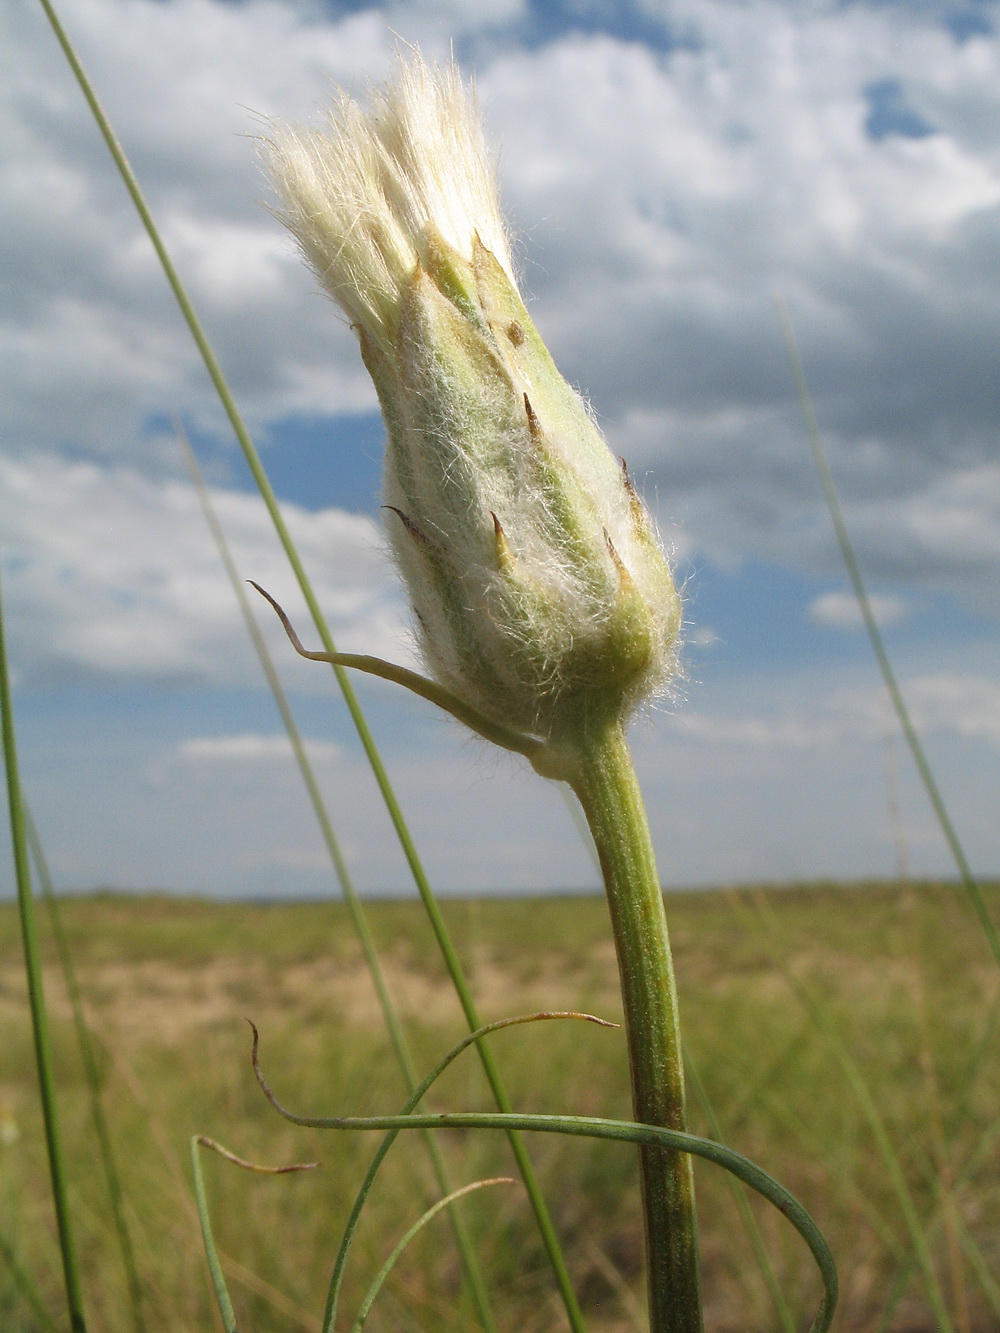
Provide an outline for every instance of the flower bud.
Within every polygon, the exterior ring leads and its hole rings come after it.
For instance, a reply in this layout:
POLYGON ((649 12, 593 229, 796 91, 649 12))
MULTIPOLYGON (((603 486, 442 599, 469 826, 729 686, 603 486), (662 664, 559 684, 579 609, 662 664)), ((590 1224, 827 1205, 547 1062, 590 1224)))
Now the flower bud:
POLYGON ((384 484, 390 541, 410 597, 424 659, 438 682, 485 716, 558 747, 572 748, 585 732, 621 720, 665 685, 674 670, 680 604, 666 559, 648 513, 577 393, 561 378, 518 294, 475 105, 454 68, 437 74, 416 57, 364 109, 344 96, 321 132, 280 132, 270 146, 270 169, 283 203, 282 216, 323 285, 348 315, 359 337, 364 361, 373 378, 388 431, 384 484))

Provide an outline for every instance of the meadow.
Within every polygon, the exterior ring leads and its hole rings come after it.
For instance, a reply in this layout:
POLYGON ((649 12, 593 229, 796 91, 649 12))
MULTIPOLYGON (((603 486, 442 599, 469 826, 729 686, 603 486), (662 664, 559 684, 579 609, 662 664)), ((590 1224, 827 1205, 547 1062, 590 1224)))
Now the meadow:
MULTIPOLYGON (((348 903, 237 903, 124 894, 75 896, 55 904, 41 943, 49 1028, 36 1004, 40 1099, 15 907, 0 904, 0 1333, 44 1333, 64 1327, 60 1243, 73 1333, 323 1330, 323 1303, 339 1235, 378 1138, 369 1134, 294 1127, 268 1104, 251 1070, 249 1018, 259 1028, 265 1074, 284 1104, 313 1115, 377 1115, 399 1110, 409 1090, 357 931, 349 883, 290 712, 208 499, 204 508, 283 717, 348 903), (266 1175, 205 1154, 207 1205, 236 1314, 212 1296, 187 1150, 193 1135, 206 1135, 246 1162, 316 1169, 266 1175), (40 1106, 49 1088, 45 1042, 51 1042, 63 1143, 40 1106), (121 1177, 116 1189, 99 1150, 105 1131, 121 1177), (79 1285, 67 1221, 71 1212, 79 1257, 79 1285), (122 1254, 135 1254, 132 1291, 122 1254), (47 1136, 57 1209, 48 1191, 47 1136), (92 1051, 74 1023, 84 1013, 92 1051)), ((1000 1193, 997 1043, 1000 997, 997 883, 978 892, 897 687, 837 503, 787 316, 782 315, 788 349, 838 541, 895 711, 964 884, 806 884, 668 895, 682 1012, 692 1132, 737 1148, 783 1183, 817 1218, 841 1269, 838 1333, 980 1333, 1000 1327, 1000 1193)), ((667 951, 654 955, 649 920, 660 915, 659 885, 623 742, 627 696, 604 645, 565 697, 588 704, 542 717, 542 704, 557 698, 548 658, 516 726, 435 685, 417 689, 485 736, 573 785, 588 818, 612 900, 630 1023, 635 1101, 681 1113, 667 951)), ((662 1177, 644 1220, 652 1242, 650 1322, 644 1307, 643 1217, 634 1149, 527 1132, 533 1156, 591 1333, 698 1327, 696 1266, 688 1246, 685 1283, 662 1280, 695 1227, 677 1156, 646 1157, 646 1179, 662 1177)), ((432 897, 342 668, 321 609, 232 394, 116 138, 48 1, 41 1, 147 231, 280 538, 347 701, 424 902, 375 901, 369 922, 418 1072, 426 1070, 477 1022, 453 960, 449 978, 432 897)), ((540 1010, 583 1010, 614 1021, 623 1011, 606 900, 563 897, 449 900, 441 908, 484 1021, 540 1010)), ((696 1165, 706 1322, 711 1333, 806 1329, 820 1299, 815 1263, 784 1218, 713 1165, 696 1165)), ((452 1184, 490 1183, 459 1203, 494 1306, 497 1328, 537 1333, 585 1325, 552 1281, 560 1262, 536 1231, 525 1195, 534 1185, 491 1180, 512 1170, 508 1142, 497 1133, 449 1129, 437 1136, 452 1184)), ((490 1045, 517 1111, 633 1118, 624 1032, 564 1018, 493 1034, 490 1045)), ((481 1328, 445 1215, 428 1224, 401 1255, 366 1324, 374 1332, 481 1328)), ((368 1199, 341 1300, 344 1329, 391 1248, 443 1191, 419 1136, 403 1133, 368 1199)), ((484 311, 513 296, 485 261, 478 227, 441 263, 434 209, 427 210, 413 257, 404 256, 390 324, 403 320, 425 275, 468 327, 452 354, 493 333, 453 274, 466 271, 484 311)), ((669 648, 663 591, 638 608, 609 527, 588 521, 612 621, 588 612, 580 624, 617 624, 628 644, 669 648)), ((27 845, 33 839, 18 777, 5 648, 0 634, 0 697, 16 872, 30 982, 37 982, 27 845)), ((431 1109, 468 1110, 504 1104, 471 1051, 453 1065, 426 1098, 431 1109)), ((653 557, 632 485, 610 458, 605 468, 629 540, 653 557)), ((508 376, 531 477, 546 424, 508 376)), ((516 574, 498 513, 486 525, 490 580, 516 574)), ((497 344, 516 368, 534 347, 514 305, 497 344)), ((578 561, 583 517, 555 488, 562 540, 578 561)), ((447 605, 482 622, 476 599, 448 595, 447 605)), ((508 415, 493 415, 488 429, 509 448, 508 415)), ((451 153, 424 146, 432 180, 451 153)), ((451 411, 454 384, 438 375, 431 386, 451 411)), ((333 249, 339 255, 364 210, 348 219, 333 249)), ((659 1111, 647 1124, 683 1126, 659 1111)), ((414 685, 394 667, 374 673, 414 685)))
MULTIPOLYGON (((692 1129, 731 1144, 779 1177, 813 1213, 834 1249, 842 1278, 839 1333, 985 1333, 1000 1326, 1000 1083, 995 1057, 999 975, 964 895, 950 884, 795 885, 668 895, 688 1061, 692 1129)), ((60 899, 60 910, 100 1057, 101 1095, 119 1161, 150 1333, 189 1333, 218 1327, 191 1190, 188 1136, 205 1133, 246 1159, 273 1164, 320 1160, 318 1170, 285 1176, 253 1176, 209 1154, 204 1161, 215 1232, 242 1331, 272 1333, 320 1329, 325 1290, 344 1219, 378 1136, 295 1128, 267 1105, 251 1073, 248 1017, 261 1029, 261 1062, 277 1095, 294 1110, 325 1115, 397 1111, 406 1096, 345 907, 337 902, 257 904, 100 894, 60 899)), ((600 897, 445 900, 442 905, 485 1020, 541 1009, 580 1009, 614 1020, 621 1009, 606 906, 600 897)), ((528 1138, 593 1333, 644 1329, 641 1222, 633 1150, 537 1134, 528 1138)), ((815 1268, 800 1239, 774 1210, 735 1190, 717 1167, 697 1165, 707 1329, 727 1333, 806 1327, 819 1297, 815 1268), (773 1273, 760 1260, 743 1214, 749 1205, 773 1273)), ((0 1231, 46 1306, 58 1320, 62 1296, 14 905, 0 907, 0 1158, 0 1231)), ((91 1333, 117 1333, 132 1324, 63 978, 47 932, 44 961, 70 1183, 91 1333)), ((491 1039, 516 1108, 630 1118, 626 1050, 621 1032, 563 1020, 516 1028, 491 1039)), ((485 1189, 462 1202, 502 1329, 549 1333, 565 1323, 519 1184, 485 1189)), ((420 1070, 427 1069, 466 1030, 418 902, 372 901, 369 919, 420 1070)), ((368 1318, 371 1332, 476 1328, 446 1217, 437 1218, 407 1249, 368 1318)), ((348 1274, 343 1310, 349 1317, 394 1242, 436 1196, 419 1135, 403 1136, 392 1150, 369 1202, 348 1274)), ((440 1137, 455 1184, 511 1171, 500 1135, 449 1130, 440 1137)), ((489 1107, 476 1057, 464 1055, 430 1094, 433 1110, 489 1107)), ((8 1265, 0 1265, 0 1327, 8 1333, 42 1330, 8 1265)), ((987 903, 1000 907, 1000 885, 987 885, 987 903)))

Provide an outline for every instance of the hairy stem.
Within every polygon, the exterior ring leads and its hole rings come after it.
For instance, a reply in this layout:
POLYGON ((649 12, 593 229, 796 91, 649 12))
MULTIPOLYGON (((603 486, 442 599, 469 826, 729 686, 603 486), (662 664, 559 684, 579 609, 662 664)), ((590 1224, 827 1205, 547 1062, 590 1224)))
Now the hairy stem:
MULTIPOLYGON (((578 770, 571 783, 583 807, 598 852, 610 909, 618 959, 630 1060, 635 1120, 680 1131, 686 1128, 678 1009, 665 912, 643 801, 622 729, 615 725, 581 745, 578 770)), ((700 1333, 702 1325, 698 1252, 691 1159, 683 1153, 643 1147, 640 1156, 646 1236, 648 1293, 651 1333, 700 1333)))

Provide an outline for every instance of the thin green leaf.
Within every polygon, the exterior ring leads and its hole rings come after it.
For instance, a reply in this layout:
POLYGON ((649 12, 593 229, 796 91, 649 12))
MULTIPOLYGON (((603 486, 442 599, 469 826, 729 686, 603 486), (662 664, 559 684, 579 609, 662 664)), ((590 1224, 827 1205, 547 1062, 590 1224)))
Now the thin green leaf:
MULTIPOLYGON (((786 1333, 795 1333, 796 1324, 772 1265, 759 1227, 742 1189, 733 1177, 728 1177, 733 1199, 751 1243, 757 1264, 769 1292, 781 1325, 786 1333)), ((685 1057, 685 1068, 697 1101, 708 1122, 710 1130, 716 1141, 722 1142, 722 1128, 700 1074, 687 1051, 685 1057)))
POLYGON ((508 1128, 630 1143, 688 1153, 722 1166, 767 1200, 785 1216, 802 1237, 819 1268, 825 1290, 820 1309, 810 1326, 810 1333, 824 1333, 830 1326, 839 1290, 835 1262, 818 1225, 790 1192, 753 1162, 725 1146, 692 1134, 638 1123, 590 1117, 484 1112, 451 1112, 434 1115, 322 1118, 287 1116, 296 1123, 321 1128, 367 1130, 420 1128, 451 1129, 508 1128))
POLYGON ((82 1292, 68 1200, 68 1181, 65 1169, 59 1127, 57 1098, 47 1014, 44 995, 34 902, 30 876, 23 802, 21 791, 5 638, 2 600, 0 596, 0 710, 12 846, 26 975, 40 1095, 70 1324, 73 1333, 86 1333, 82 1292))
MULTIPOLYGON (((349 1253, 366 1201, 380 1166, 397 1136, 399 1130, 389 1130, 375 1153, 360 1187, 347 1222, 331 1277, 323 1322, 323 1333, 331 1333, 335 1325, 339 1296, 349 1253)), ((460 1054, 484 1036, 506 1028, 530 1022, 569 1018, 592 1022, 600 1026, 614 1027, 618 1025, 588 1014, 559 1011, 544 1011, 499 1020, 465 1037, 447 1053, 413 1091, 400 1115, 409 1115, 420 1106, 426 1093, 437 1079, 460 1054)), ((255 1025, 251 1022, 253 1037, 251 1057, 255 1075, 267 1099, 282 1115, 287 1114, 274 1096, 264 1075, 258 1059, 259 1034, 255 1025)))
POLYGON ((9 1269, 15 1285, 27 1302, 40 1325, 47 1333, 58 1333, 57 1325, 43 1304, 32 1281, 17 1260, 14 1249, 4 1234, 0 1231, 0 1252, 9 1269))
POLYGON ((978 882, 974 876, 907 707, 878 626, 845 522, 813 407, 787 308, 783 300, 778 298, 777 309, 814 458, 841 552, 882 677, 913 759, 947 844, 996 962, 1000 967, 1000 935, 990 916, 978 882))
POLYGON ((147 1333, 142 1306, 143 1296, 131 1237, 125 1216, 123 1191, 112 1140, 101 1098, 101 1081, 90 1031, 84 1016, 80 988, 43 848, 30 810, 25 806, 25 821, 28 844, 46 905, 71 1008, 76 1036, 88 1092, 91 1115, 110 1202, 113 1222, 129 1294, 135 1333, 147 1333))
POLYGON ((279 1175, 297 1173, 316 1169, 320 1166, 320 1162, 295 1163, 277 1166, 270 1166, 254 1162, 239 1156, 208 1136, 198 1135, 197 1144, 214 1152, 228 1162, 252 1173, 271 1175, 279 1175))
POLYGON ((1000 1283, 978 1244, 959 1216, 958 1225, 963 1250, 979 1285, 991 1308, 996 1319, 1000 1322, 1000 1283))
POLYGON ((543 762, 546 748, 540 740, 503 727, 436 682, 409 669, 373 656, 306 650, 280 604, 256 582, 249 580, 250 584, 263 596, 275 611, 295 651, 304 658, 356 670, 396 683, 443 710, 484 739, 505 749, 521 754, 532 762, 543 762))
POLYGON ((191 1136, 190 1147, 196 1200, 207 1263, 225 1333, 238 1333, 235 1315, 216 1247, 212 1229, 202 1168, 198 1149, 201 1143, 199 1136, 191 1136))
MULTIPOLYGON (((898 1306, 908 1286, 918 1262, 918 1257, 912 1249, 900 1264, 899 1270, 893 1282, 888 1299, 884 1307, 875 1333, 886 1333, 891 1326, 898 1306)), ((1000 1136, 1000 1117, 982 1135, 977 1145, 956 1175, 953 1188, 957 1190, 972 1177, 990 1155, 1000 1136)), ((943 1226, 944 1212, 940 1202, 936 1215, 929 1219, 926 1229, 929 1240, 943 1226)))
MULTIPOLYGON (((826 1037, 865 1119, 884 1164, 910 1237, 924 1281, 925 1288, 941 1333, 955 1333, 931 1257, 924 1226, 919 1216, 899 1159, 867 1082, 856 1060, 844 1041, 825 1004, 792 971, 778 949, 772 948, 770 952, 773 962, 794 994, 809 1014, 817 1029, 826 1037)), ((751 913, 737 904, 737 911, 772 940, 775 927, 768 907, 758 898, 751 913)))
POLYGON ((497 1177, 473 1182, 457 1189, 430 1207, 404 1235, 393 1249, 367 1291, 351 1329, 351 1333, 361 1333, 374 1302, 394 1266, 411 1240, 441 1211, 465 1195, 482 1188, 500 1184, 514 1184, 518 1183, 513 1177, 497 1177))

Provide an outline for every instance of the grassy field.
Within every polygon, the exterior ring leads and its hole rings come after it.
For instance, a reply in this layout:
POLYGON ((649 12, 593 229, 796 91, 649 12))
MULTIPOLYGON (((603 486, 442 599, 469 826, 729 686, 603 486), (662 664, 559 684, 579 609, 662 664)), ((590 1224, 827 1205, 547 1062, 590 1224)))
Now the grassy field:
MULTIPOLYGON (((843 1286, 839 1330, 982 1333, 1000 1327, 1000 1065, 994 1020, 1000 1000, 997 971, 961 893, 950 887, 856 885, 674 895, 668 900, 692 1079, 692 1127, 724 1139, 778 1176, 816 1216, 836 1252, 843 1286), (693 1082, 704 1084, 716 1121, 700 1105, 693 1082)), ((150 1333, 199 1333, 217 1328, 189 1181, 187 1136, 204 1132, 243 1156, 270 1163, 320 1159, 320 1170, 291 1176, 252 1176, 213 1157, 204 1160, 219 1244, 245 1333, 317 1332, 339 1228, 377 1139, 291 1127, 264 1102, 250 1071, 247 1016, 262 1030, 262 1062, 276 1092, 292 1108, 319 1115, 397 1110, 405 1095, 345 912, 339 904, 248 905, 94 895, 61 903, 92 1026, 100 1041, 104 1104, 114 1133, 142 1275, 150 1333)), ((580 1008, 614 1019, 620 1009, 607 915, 601 898, 451 901, 444 905, 486 1019, 542 1008, 580 1008)), ((536 1135, 531 1143, 594 1333, 643 1328, 640 1221, 632 1150, 536 1135)), ((54 1315, 61 1315, 60 1287, 14 907, 0 906, 0 1227, 54 1315)), ((62 1111, 92 1333, 122 1333, 132 1327, 65 992, 51 948, 46 971, 63 1096, 62 1111)), ((621 1033, 568 1022, 519 1027, 493 1040, 516 1107, 629 1117, 624 1045, 621 1033)), ((540 1333, 565 1327, 519 1185, 483 1191, 463 1203, 504 1330, 540 1333)), ((697 1167, 708 1328, 714 1333, 763 1333, 783 1326, 729 1185, 716 1167, 697 1167)), ((421 1069, 428 1067, 464 1030, 418 905, 388 901, 370 905, 371 921, 421 1069)), ((446 1219, 440 1217, 408 1250, 368 1320, 371 1332, 474 1329, 446 1219)), ((343 1313, 347 1328, 368 1282, 396 1239, 435 1197, 420 1137, 404 1135, 385 1164, 352 1261, 343 1313)), ((801 1242, 780 1216, 754 1201, 752 1211, 797 1328, 806 1328, 818 1296, 818 1278, 801 1242)), ((449 1132, 443 1140, 454 1184, 510 1170, 504 1143, 496 1135, 449 1132)), ((475 1056, 464 1056, 432 1094, 437 1109, 488 1108, 475 1056)), ((20 1333, 39 1328, 0 1260, 0 1329, 20 1333)), ((988 902, 1000 908, 1000 886, 989 887, 988 902)))

